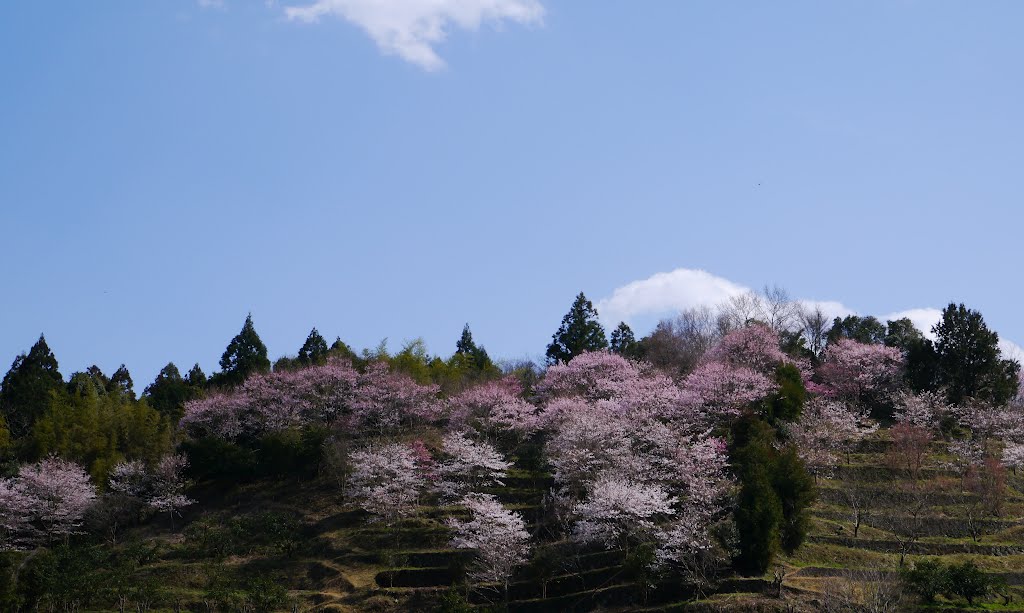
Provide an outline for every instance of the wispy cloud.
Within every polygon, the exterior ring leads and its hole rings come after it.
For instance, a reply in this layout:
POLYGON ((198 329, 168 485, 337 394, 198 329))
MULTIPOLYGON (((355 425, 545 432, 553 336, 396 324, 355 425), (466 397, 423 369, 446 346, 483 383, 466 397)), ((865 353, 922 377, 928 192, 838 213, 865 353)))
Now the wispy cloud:
MULTIPOLYGON (((642 317, 671 315, 685 309, 704 306, 717 307, 732 297, 748 292, 750 288, 702 270, 679 268, 669 272, 659 272, 645 279, 633 281, 615 289, 611 295, 597 301, 596 307, 603 321, 612 325, 620 321, 630 322, 642 317)), ((908 317, 928 338, 934 338, 931 328, 941 320, 941 309, 926 307, 893 312, 879 317, 883 322, 908 317)), ((829 318, 840 317, 857 313, 839 301, 800 299, 801 303, 810 308, 819 307, 829 318)), ((1024 348, 1006 339, 1000 339, 1000 346, 1005 356, 1024 361, 1024 348)))
POLYGON ((538 24, 543 20, 544 10, 539 0, 316 0, 305 5, 285 7, 285 14, 289 20, 313 23, 325 17, 339 18, 361 27, 376 43, 384 53, 394 54, 429 71, 440 70, 445 64, 434 48, 446 39, 451 28, 477 30, 484 23, 499 25, 506 21, 524 24, 538 24))
POLYGON ((205 9, 224 9, 226 5, 225 4, 225 0, 197 0, 199 7, 205 9))

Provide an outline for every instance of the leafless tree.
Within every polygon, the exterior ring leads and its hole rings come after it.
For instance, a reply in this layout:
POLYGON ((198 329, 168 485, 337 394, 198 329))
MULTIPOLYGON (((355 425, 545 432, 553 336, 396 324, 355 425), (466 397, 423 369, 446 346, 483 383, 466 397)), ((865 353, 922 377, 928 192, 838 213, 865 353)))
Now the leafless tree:
POLYGON ((880 497, 880 491, 869 483, 852 477, 842 479, 840 491, 842 496, 850 510, 853 527, 853 537, 858 538, 860 528, 871 516, 878 504, 880 497))
POLYGON ((906 596, 898 579, 894 574, 882 570, 859 571, 846 577, 830 579, 823 584, 820 610, 826 613, 893 613, 907 610, 908 604, 906 596))
POLYGON ((903 566, 907 555, 912 551, 918 541, 925 535, 928 516, 933 510, 938 492, 936 487, 930 483, 914 484, 908 487, 893 480, 887 490, 892 497, 886 513, 878 515, 873 521, 876 526, 892 534, 899 548, 899 566, 903 566))
POLYGON ((685 375, 695 367, 701 358, 722 335, 718 314, 707 306, 683 310, 677 316, 660 321, 653 332, 641 342, 645 359, 658 367, 669 371, 677 375, 685 375))
POLYGON ((801 327, 803 336, 806 341, 808 347, 817 357, 823 352, 827 343, 827 334, 831 327, 831 322, 825 313, 817 305, 813 309, 805 307, 799 308, 799 324, 801 327))

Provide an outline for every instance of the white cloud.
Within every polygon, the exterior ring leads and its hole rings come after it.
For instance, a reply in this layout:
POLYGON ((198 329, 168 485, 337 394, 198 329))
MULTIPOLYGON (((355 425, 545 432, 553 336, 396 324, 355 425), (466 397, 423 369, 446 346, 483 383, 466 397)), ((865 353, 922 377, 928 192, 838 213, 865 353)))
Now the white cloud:
POLYGON ((746 293, 750 289, 701 270, 680 268, 669 272, 657 273, 646 279, 631 282, 614 290, 610 297, 598 301, 596 307, 602 319, 609 321, 627 321, 637 316, 670 313, 701 306, 716 306, 733 296, 746 293))
POLYGON ((225 9, 225 0, 197 0, 200 8, 207 9, 225 9))
MULTIPOLYGON (((638 318, 653 316, 671 316, 685 309, 704 306, 713 307, 719 306, 731 297, 748 292, 749 288, 703 270, 679 268, 672 271, 657 273, 645 279, 634 281, 615 289, 610 296, 597 301, 596 307, 602 320, 609 324, 620 321, 633 322, 638 318)), ((934 339, 931 328, 941 320, 941 309, 927 307, 909 309, 895 312, 879 317, 882 322, 908 317, 927 338, 934 339)), ((854 310, 837 301, 798 300, 807 308, 819 307, 829 318, 858 314, 854 310)), ((1005 357, 1024 361, 1024 348, 1006 339, 1000 339, 1000 347, 1005 357)))
POLYGON ((915 308, 891 313, 879 318, 882 322, 906 318, 910 319, 914 326, 923 333, 926 338, 934 340, 935 336, 932 332, 932 328, 942 319, 942 310, 935 308, 915 308))
POLYGON ((326 16, 340 18, 359 26, 374 40, 383 52, 397 55, 430 71, 441 69, 446 65, 435 51, 435 46, 445 40, 452 26, 467 30, 476 30, 484 23, 500 24, 505 20, 525 24, 533 24, 542 22, 544 10, 539 0, 316 0, 308 4, 284 8, 287 19, 312 23, 326 16))

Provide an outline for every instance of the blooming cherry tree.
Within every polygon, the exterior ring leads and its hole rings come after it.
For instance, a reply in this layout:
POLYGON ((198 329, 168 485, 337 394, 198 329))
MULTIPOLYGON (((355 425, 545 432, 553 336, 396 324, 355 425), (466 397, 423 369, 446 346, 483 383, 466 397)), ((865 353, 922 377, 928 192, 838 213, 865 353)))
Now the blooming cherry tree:
POLYGON ((826 348, 823 357, 823 363, 817 371, 826 390, 832 395, 849 399, 871 401, 884 400, 899 390, 904 364, 902 352, 898 349, 875 344, 865 344, 849 339, 842 339, 826 348))
POLYGON ((451 518, 446 521, 455 535, 451 542, 454 548, 471 549, 477 552, 476 565, 473 575, 479 580, 502 584, 507 595, 509 581, 515 569, 529 560, 530 548, 530 538, 525 522, 520 514, 505 509, 492 495, 472 494, 461 498, 461 505, 469 510, 470 518, 467 522, 451 518))
POLYGON ((653 533, 658 520, 674 515, 673 504, 675 500, 660 485, 641 483, 624 477, 608 475, 598 478, 585 501, 577 505, 573 510, 578 519, 574 528, 574 536, 585 542, 599 542, 608 547, 628 547, 631 537, 653 533))
MULTIPOLYGON (((64 537, 75 533, 86 511, 96 500, 96 491, 90 482, 87 474, 79 465, 53 457, 32 465, 22 465, 12 484, 7 484, 4 489, 8 492, 7 497, 16 508, 19 503, 28 502, 28 516, 33 527, 38 527, 47 538, 64 537)), ((31 534, 22 534, 22 540, 31 540, 31 534)))
POLYGON ((788 428, 788 433, 799 454, 805 461, 815 476, 830 474, 839 461, 840 454, 849 454, 853 447, 867 436, 877 430, 877 425, 872 422, 865 413, 844 402, 826 398, 816 398, 805 405, 800 420, 788 428))
POLYGON ((417 461, 417 454, 411 446, 399 443, 393 443, 369 447, 351 454, 352 471, 349 480, 348 494, 360 507, 389 524, 401 518, 413 515, 416 511, 424 489, 425 481, 417 461))
POLYGON ((437 467, 440 491, 448 498, 457 498, 481 487, 500 484, 511 464, 505 460, 499 452, 487 443, 474 441, 461 432, 450 432, 443 437, 443 452, 446 457, 437 467))

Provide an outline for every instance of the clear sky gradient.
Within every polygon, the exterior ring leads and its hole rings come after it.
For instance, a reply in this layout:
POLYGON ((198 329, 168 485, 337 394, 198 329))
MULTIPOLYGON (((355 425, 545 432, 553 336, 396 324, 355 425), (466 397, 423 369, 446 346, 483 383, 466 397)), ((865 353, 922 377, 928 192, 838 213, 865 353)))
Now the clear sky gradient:
MULTIPOLYGON (((541 8, 542 16, 445 23, 447 36, 428 45, 444 65, 429 66, 374 35, 373 25, 393 26, 391 13, 355 19, 339 9, 314 21, 296 18, 285 9, 358 2, 153 1, 23 2, 0 4, 0 371, 44 332, 66 375, 95 363, 109 373, 124 361, 141 390, 167 361, 211 370, 249 311, 273 358, 296 352, 312 326, 357 348, 422 336, 432 351, 449 355, 465 321, 493 356, 538 356, 579 290, 598 301, 631 282, 679 268, 702 269, 746 287, 775 282, 801 298, 839 301, 858 312, 880 314, 965 301, 1005 337, 1024 342, 1020 249, 1024 188, 1024 2, 912 1, 836 2, 519 2, 541 8)), ((392 1, 399 12, 417 3, 392 1)))

